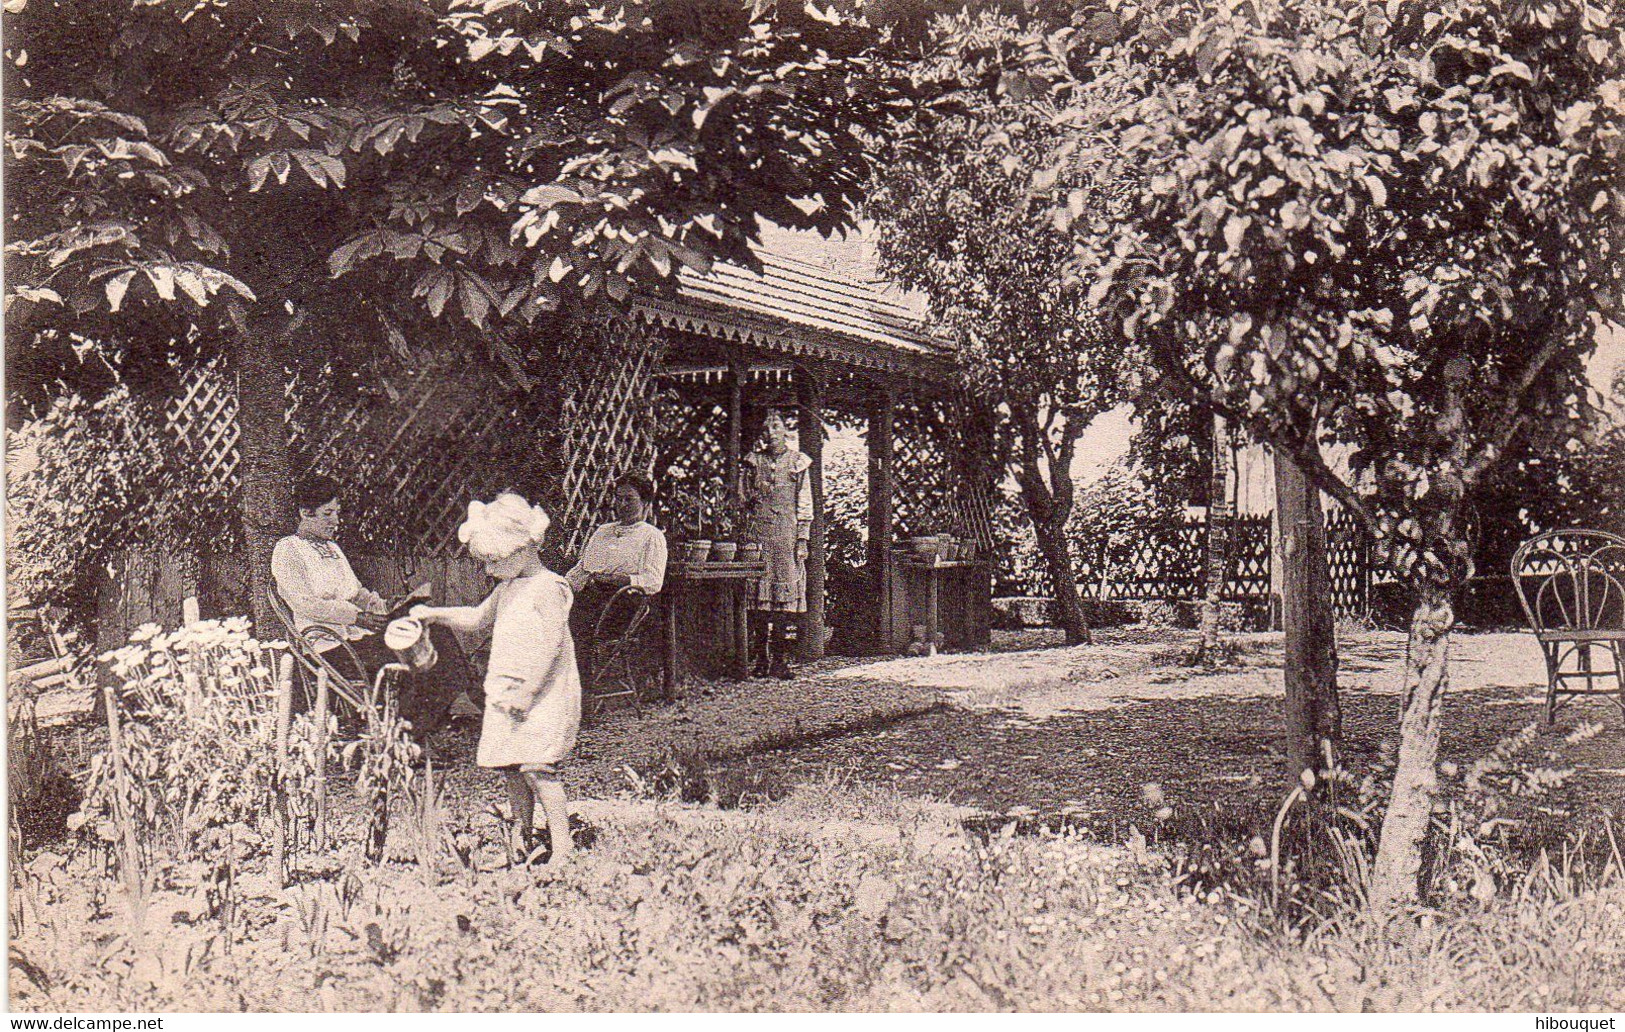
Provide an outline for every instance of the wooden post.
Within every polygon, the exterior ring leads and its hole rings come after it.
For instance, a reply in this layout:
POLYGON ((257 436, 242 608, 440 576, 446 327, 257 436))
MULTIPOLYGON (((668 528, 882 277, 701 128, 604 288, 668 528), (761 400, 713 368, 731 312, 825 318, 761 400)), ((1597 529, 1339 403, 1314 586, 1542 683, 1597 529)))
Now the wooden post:
POLYGON ((1324 744, 1340 742, 1341 716, 1337 679, 1338 665, 1332 597, 1327 559, 1324 519, 1319 490, 1290 456, 1279 451, 1275 454, 1276 506, 1281 529, 1282 608, 1284 629, 1283 656, 1287 749, 1290 776, 1296 777, 1304 770, 1324 771, 1328 759, 1324 744))
POLYGON ((103 698, 109 732, 109 747, 112 759, 116 797, 114 808, 115 819, 120 827, 124 855, 120 867, 129 900, 133 927, 138 934, 145 928, 144 878, 141 867, 140 845, 135 833, 134 815, 129 812, 129 778, 124 759, 118 703, 110 680, 103 683, 103 698))
POLYGON ((317 672, 314 718, 316 723, 316 769, 314 773, 313 800, 313 815, 315 848, 318 853, 325 852, 327 845, 326 827, 327 805, 326 761, 329 742, 328 734, 329 688, 327 671, 323 669, 317 672))
POLYGON ((1232 461, 1230 434, 1226 418, 1215 413, 1212 417, 1207 522, 1207 543, 1204 567, 1204 593, 1201 608, 1199 654, 1211 660, 1216 659, 1221 637, 1220 632, 1221 617, 1229 568, 1230 545, 1234 512, 1230 505, 1230 472, 1232 461))
POLYGON ((673 578, 668 580, 664 589, 661 604, 664 620, 664 640, 662 669, 665 694, 668 699, 678 699, 679 672, 678 613, 684 585, 681 579, 673 578))
POLYGON ((728 408, 728 431, 725 456, 729 504, 736 507, 743 502, 743 456, 744 386, 749 374, 749 364, 742 352, 735 350, 729 353, 728 408))
POLYGON ((797 377, 799 410, 797 423, 800 449, 811 461, 809 472, 813 509, 806 566, 806 610, 797 636, 801 659, 811 661, 824 656, 826 613, 827 527, 824 509, 823 450, 823 386, 821 372, 799 366, 796 371, 797 377))
POLYGON ((275 811, 273 815, 271 876, 279 889, 287 886, 287 849, 290 820, 289 803, 286 786, 289 727, 291 716, 293 669, 293 657, 285 652, 279 659, 277 680, 276 749, 273 766, 275 781, 275 811))
POLYGON ((892 546, 893 542, 893 438, 896 391, 887 383, 875 396, 868 427, 869 477, 868 492, 868 564, 872 587, 872 596, 876 609, 876 651, 886 650, 891 619, 892 546))

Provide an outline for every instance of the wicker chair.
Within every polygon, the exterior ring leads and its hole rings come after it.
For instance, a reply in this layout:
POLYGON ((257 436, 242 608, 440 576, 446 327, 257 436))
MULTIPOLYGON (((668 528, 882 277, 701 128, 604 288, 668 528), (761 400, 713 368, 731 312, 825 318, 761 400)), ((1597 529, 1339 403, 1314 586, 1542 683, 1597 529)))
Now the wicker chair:
POLYGON ((641 717, 641 673, 638 662, 637 643, 654 609, 653 598, 638 587, 627 586, 617 591, 605 605, 595 622, 593 636, 588 646, 591 651, 588 664, 589 676, 583 692, 586 701, 601 710, 608 700, 630 696, 636 713, 641 717), (620 627, 619 633, 605 634, 614 627, 620 627))
POLYGON ((1510 568, 1520 602, 1543 653, 1547 672, 1546 722, 1551 724, 1564 701, 1583 695, 1612 695, 1625 711, 1625 538, 1598 531, 1574 529, 1546 532, 1523 543, 1514 554, 1510 568))
POLYGON ((341 672, 317 646, 324 644, 343 649, 350 659, 355 670, 365 669, 348 641, 328 628, 314 626, 298 632, 292 611, 274 588, 268 592, 270 604, 287 635, 290 651, 296 660, 307 707, 314 705, 315 682, 320 673, 326 672, 330 695, 340 700, 358 717, 365 717, 372 708, 371 700, 375 693, 363 682, 341 672))

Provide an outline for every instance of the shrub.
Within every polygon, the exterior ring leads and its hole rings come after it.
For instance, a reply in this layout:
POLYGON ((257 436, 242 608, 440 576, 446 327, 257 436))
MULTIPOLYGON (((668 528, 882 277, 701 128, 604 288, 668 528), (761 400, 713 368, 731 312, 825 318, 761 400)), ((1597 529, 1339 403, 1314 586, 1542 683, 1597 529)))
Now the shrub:
POLYGON ((75 394, 57 399, 43 417, 8 435, 9 586, 38 604, 62 607, 73 625, 83 628, 94 616, 98 587, 105 568, 118 554, 132 547, 230 547, 236 524, 223 516, 231 510, 199 476, 201 468, 175 451, 175 443, 162 432, 162 413, 121 384, 93 402, 75 394))

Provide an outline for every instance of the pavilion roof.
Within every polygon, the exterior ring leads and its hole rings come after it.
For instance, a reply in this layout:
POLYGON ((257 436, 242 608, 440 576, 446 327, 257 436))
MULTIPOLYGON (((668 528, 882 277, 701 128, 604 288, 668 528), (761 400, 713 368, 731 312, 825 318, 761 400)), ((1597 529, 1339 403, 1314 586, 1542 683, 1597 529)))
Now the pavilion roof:
POLYGON ((676 299, 646 299, 637 305, 647 316, 664 324, 751 344, 763 350, 796 357, 813 358, 857 368, 898 372, 934 381, 952 377, 953 345, 926 332, 923 307, 916 300, 885 281, 865 277, 849 263, 816 260, 822 255, 839 256, 839 244, 821 247, 822 239, 810 234, 777 234, 752 248, 763 266, 760 273, 719 261, 707 274, 684 270, 676 299))

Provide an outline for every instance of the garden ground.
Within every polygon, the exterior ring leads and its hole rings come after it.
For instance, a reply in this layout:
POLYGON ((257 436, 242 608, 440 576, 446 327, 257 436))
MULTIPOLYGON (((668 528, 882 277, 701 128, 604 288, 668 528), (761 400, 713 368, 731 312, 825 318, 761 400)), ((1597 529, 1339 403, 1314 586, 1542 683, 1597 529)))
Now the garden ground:
MULTIPOLYGON (((766 793, 834 777, 978 810, 1021 817, 1059 814, 1135 820, 1143 786, 1155 782, 1174 807, 1208 802, 1277 799, 1282 795, 1280 635, 1240 636, 1234 664, 1211 672, 1180 665, 1195 643, 1194 634, 1132 630, 1100 632, 1094 645, 1033 648, 1045 635, 1001 636, 1006 650, 858 663, 829 660, 792 682, 762 680, 713 685, 639 718, 624 710, 588 722, 570 777, 574 794, 603 798, 629 789, 627 769, 644 774, 672 761, 746 774, 766 793)), ((1601 697, 1572 703, 1549 730, 1543 724, 1544 674, 1538 650, 1529 634, 1463 634, 1456 640, 1441 759, 1466 765, 1527 724, 1540 725, 1535 749, 1557 748, 1560 765, 1575 768, 1565 799, 1580 809, 1625 814, 1625 725, 1619 705, 1601 697), (1572 746, 1562 739, 1583 721, 1602 724, 1602 733, 1572 746)), ((1340 640, 1340 679, 1347 764, 1357 770, 1378 756, 1396 730, 1406 648, 1403 634, 1371 631, 1340 640)), ((463 762, 451 784, 496 794, 495 780, 463 762)), ((454 756, 467 760, 475 738, 472 728, 450 742, 454 756)))
MULTIPOLYGON (((1278 639, 1246 638, 1231 669, 1200 673, 1176 665, 1190 641, 1179 635, 1124 631, 1088 646, 815 667, 796 680, 714 685, 642 717, 616 712, 589 722, 570 776, 586 849, 559 875, 501 867, 495 779, 466 765, 473 729, 451 734, 443 819, 473 859, 461 865, 445 852, 425 865, 422 829, 399 817, 384 865, 362 864, 360 813, 339 812, 330 855, 301 856, 294 886, 274 891, 246 860, 240 880, 223 893, 192 871, 170 871, 139 933, 84 854, 41 850, 28 861, 14 907, 13 1006, 21 1009, 1198 1009, 1617 1009, 1625 1004, 1625 887, 1615 874, 1584 884, 1549 866, 1515 892, 1436 914, 1396 941, 1337 920, 1304 938, 1269 923, 1246 893, 1198 885, 1159 849, 1147 783, 1177 812, 1255 801, 1270 810, 1281 793, 1278 639), (1057 835, 1019 833, 1057 815, 1077 819, 1057 835), (696 784, 731 810, 676 801, 696 784), (993 814, 992 836, 966 833, 975 814, 993 814)), ((1484 635, 1461 640, 1446 722, 1445 758, 1466 763, 1540 715, 1538 656, 1527 636, 1484 635)), ((1576 772, 1549 808, 1568 820, 1583 811, 1619 814, 1625 794, 1625 731, 1618 708, 1599 700, 1570 710, 1534 744, 1576 772), (1585 721, 1603 728, 1572 746, 1563 737, 1585 721)), ((1405 643, 1381 633, 1342 642, 1345 723, 1351 766, 1375 756, 1395 722, 1405 643)))

